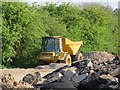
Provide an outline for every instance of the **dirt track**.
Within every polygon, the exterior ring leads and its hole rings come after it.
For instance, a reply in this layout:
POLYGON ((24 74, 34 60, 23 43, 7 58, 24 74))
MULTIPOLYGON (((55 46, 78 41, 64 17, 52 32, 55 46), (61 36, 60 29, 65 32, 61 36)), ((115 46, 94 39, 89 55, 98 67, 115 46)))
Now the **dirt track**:
POLYGON ((41 74, 41 78, 42 77, 49 73, 53 71, 55 69, 0 69, 0 73, 1 75, 10 74, 13 76, 16 81, 18 81, 22 79, 23 77, 24 76, 29 73, 36 72, 36 71, 40 73, 41 74))

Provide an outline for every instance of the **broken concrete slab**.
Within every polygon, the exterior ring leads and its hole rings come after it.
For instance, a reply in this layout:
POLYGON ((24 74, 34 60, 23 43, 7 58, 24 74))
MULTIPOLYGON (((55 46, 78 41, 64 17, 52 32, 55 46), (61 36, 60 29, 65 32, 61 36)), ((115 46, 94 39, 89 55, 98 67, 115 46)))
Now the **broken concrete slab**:
POLYGON ((43 84, 41 88, 40 86, 40 90, 46 90, 50 89, 55 90, 62 90, 66 89, 77 90, 77 89, 73 84, 68 78, 64 76, 64 77, 61 78, 61 80, 57 80, 53 82, 49 83, 43 84))
POLYGON ((88 74, 89 73, 87 73, 80 75, 76 75, 72 77, 72 81, 76 83, 80 82, 86 78, 87 78, 88 74))
POLYGON ((59 79, 63 76, 60 72, 56 72, 54 75, 55 78, 59 79))
POLYGON ((69 69, 67 69, 64 73, 65 76, 70 79, 74 76, 75 72, 76 71, 72 71, 69 69))
POLYGON ((107 75, 101 75, 100 78, 113 81, 118 82, 118 79, 114 77, 109 74, 107 75))
POLYGON ((115 76, 120 75, 120 68, 117 68, 109 72, 112 76, 115 76))
POLYGON ((61 78, 63 75, 59 72, 54 72, 56 73, 52 74, 52 76, 46 79, 48 80, 45 81, 49 82, 53 82, 53 81, 61 79, 61 78))

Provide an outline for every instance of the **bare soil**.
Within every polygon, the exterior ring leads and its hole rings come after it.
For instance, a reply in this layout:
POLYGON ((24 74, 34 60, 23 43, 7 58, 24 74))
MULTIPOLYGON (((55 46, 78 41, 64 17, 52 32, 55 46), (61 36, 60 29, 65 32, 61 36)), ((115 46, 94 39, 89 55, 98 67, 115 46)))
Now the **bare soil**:
POLYGON ((26 74, 35 72, 39 72, 41 74, 41 78, 42 77, 53 71, 55 69, 36 69, 32 68, 34 69, 0 69, 0 75, 11 74, 14 78, 16 81, 22 80, 22 79, 26 74))

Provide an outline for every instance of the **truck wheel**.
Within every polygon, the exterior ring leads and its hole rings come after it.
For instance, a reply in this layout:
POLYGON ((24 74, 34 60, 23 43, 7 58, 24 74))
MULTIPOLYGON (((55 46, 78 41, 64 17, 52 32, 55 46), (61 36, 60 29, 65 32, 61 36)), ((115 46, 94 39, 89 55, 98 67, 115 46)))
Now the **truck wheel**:
POLYGON ((78 60, 83 60, 83 56, 82 53, 78 52, 75 56, 75 60, 77 61, 78 60))
POLYGON ((71 58, 71 57, 68 53, 65 58, 65 63, 70 66, 71 66, 72 63, 71 58))

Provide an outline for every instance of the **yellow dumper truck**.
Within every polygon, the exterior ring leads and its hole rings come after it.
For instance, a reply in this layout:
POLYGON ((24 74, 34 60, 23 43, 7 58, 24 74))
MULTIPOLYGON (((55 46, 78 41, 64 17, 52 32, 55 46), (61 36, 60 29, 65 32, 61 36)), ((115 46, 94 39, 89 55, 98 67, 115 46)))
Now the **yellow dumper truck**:
POLYGON ((74 42, 68 39, 61 36, 50 36, 46 37, 43 37, 42 40, 42 46, 39 59, 41 62, 53 63, 56 62, 64 62, 68 65, 71 65, 73 60, 82 60, 83 58, 82 54, 78 52, 79 49, 81 45, 83 45, 82 41, 76 42, 74 42))

